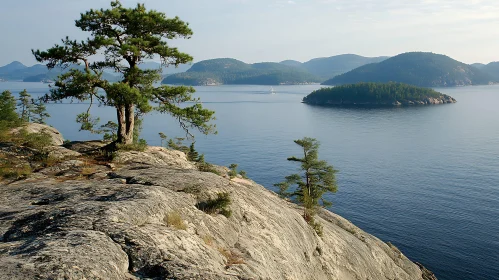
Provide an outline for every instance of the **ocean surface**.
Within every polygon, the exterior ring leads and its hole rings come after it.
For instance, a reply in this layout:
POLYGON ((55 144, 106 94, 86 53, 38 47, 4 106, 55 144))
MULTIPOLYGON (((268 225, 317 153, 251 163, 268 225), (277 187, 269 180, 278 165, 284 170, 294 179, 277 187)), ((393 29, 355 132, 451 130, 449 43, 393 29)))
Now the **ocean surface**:
MULTIPOLYGON (((452 104, 417 107, 362 109, 317 107, 300 103, 303 97, 321 86, 315 85, 298 86, 274 86, 275 95, 269 95, 270 86, 237 86, 197 87, 197 96, 201 97, 204 106, 216 111, 218 135, 198 136, 196 142, 197 150, 205 155, 207 161, 226 166, 236 162, 252 179, 270 189, 285 176, 298 171, 297 165, 286 161, 287 156, 300 155, 300 148, 292 141, 306 136, 316 138, 322 143, 318 155, 337 168, 338 192, 330 197, 334 204, 331 209, 382 240, 391 242, 412 260, 421 263, 431 270, 442 280, 484 280, 499 279, 499 86, 483 86, 436 89, 457 98, 458 103, 452 104)), ((100 137, 79 131, 74 116, 87 109, 87 104, 65 104, 48 105, 51 116, 49 123, 61 131, 65 138, 72 140, 95 139, 100 137)), ((151 145, 160 145, 159 131, 171 137, 185 136, 173 119, 154 113, 145 118, 142 136, 151 145)), ((25 88, 34 96, 45 93, 48 86, 40 83, 22 83, 2 82, 0 90, 8 89, 16 93, 25 88)), ((111 109, 94 106, 91 111, 100 117, 102 121, 115 120, 115 112, 111 109)))

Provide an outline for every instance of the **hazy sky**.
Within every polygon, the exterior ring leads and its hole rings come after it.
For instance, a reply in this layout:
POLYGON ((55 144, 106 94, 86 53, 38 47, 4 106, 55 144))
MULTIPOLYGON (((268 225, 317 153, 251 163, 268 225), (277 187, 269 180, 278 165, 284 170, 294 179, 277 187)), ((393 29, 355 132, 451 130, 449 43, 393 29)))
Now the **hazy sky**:
MULTIPOLYGON (((194 56, 195 61, 213 58, 230 57, 251 63, 262 61, 279 61, 287 59, 306 61, 312 58, 351 53, 367 56, 390 56, 409 51, 428 51, 444 54, 466 63, 499 61, 499 0, 493 0, 203 0, 142 0, 146 7, 162 11, 169 16, 178 16, 189 23, 194 32, 192 39, 175 41, 173 45, 194 56)), ((67 35, 73 38, 82 39, 88 36, 74 26, 74 20, 78 18, 80 13, 91 8, 109 7, 110 0, 2 0, 0 14, 0 32, 2 39, 0 46, 0 66, 17 59, 28 66, 35 63, 30 50, 34 48, 46 49, 67 35)), ((127 6, 136 6, 137 1, 121 0, 127 6)))

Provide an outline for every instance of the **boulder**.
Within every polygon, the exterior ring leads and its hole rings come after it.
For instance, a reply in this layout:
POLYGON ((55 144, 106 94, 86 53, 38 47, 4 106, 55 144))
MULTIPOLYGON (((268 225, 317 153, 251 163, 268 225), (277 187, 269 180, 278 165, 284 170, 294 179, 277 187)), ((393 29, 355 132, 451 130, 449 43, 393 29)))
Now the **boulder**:
POLYGON ((43 132, 48 133, 51 137, 52 141, 51 144, 54 145, 62 145, 64 141, 64 139, 61 133, 56 129, 50 126, 42 124, 34 123, 27 123, 26 125, 20 128, 16 128, 11 131, 15 133, 19 131, 20 129, 24 128, 29 133, 39 133, 43 132))

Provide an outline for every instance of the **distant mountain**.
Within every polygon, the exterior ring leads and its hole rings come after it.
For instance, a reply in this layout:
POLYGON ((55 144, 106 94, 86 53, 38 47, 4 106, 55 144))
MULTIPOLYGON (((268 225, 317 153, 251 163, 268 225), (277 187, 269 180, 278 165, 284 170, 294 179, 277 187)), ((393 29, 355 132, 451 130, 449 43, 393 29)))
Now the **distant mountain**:
MULTIPOLYGON (((46 80, 54 80, 59 75, 68 70, 56 69, 48 70, 46 66, 41 64, 37 64, 30 67, 24 65, 17 61, 15 61, 7 65, 0 67, 0 80, 11 81, 38 82, 46 80)), ((169 67, 165 67, 161 70, 163 76, 186 71, 190 68, 190 65, 183 64, 176 68, 173 66, 169 67)), ((161 64, 153 61, 149 61, 138 66, 142 69, 157 69, 161 68, 161 64)), ((113 81, 118 79, 119 75, 110 70, 104 72, 103 77, 108 80, 113 81)), ((83 69, 82 65, 77 67, 78 68, 83 69)))
POLYGON ((147 61, 139 65, 140 70, 141 69, 156 69, 162 68, 162 70, 162 74, 163 76, 184 72, 190 69, 191 65, 189 64, 182 64, 177 67, 173 66, 165 67, 161 68, 161 64, 158 62, 151 61, 147 61))
POLYGON ((24 79, 30 76, 39 75, 47 72, 46 66, 39 64, 29 67, 28 67, 17 61, 15 61, 7 65, 0 67, 0 78, 4 80, 10 80, 19 81, 24 79))
POLYGON ((303 65, 303 63, 295 60, 284 60, 286 61, 282 61, 279 63, 285 65, 289 66, 292 66, 299 67, 303 65))
POLYGON ((7 65, 0 67, 0 76, 2 76, 9 73, 27 68, 28 67, 18 61, 14 61, 7 65))
MULTIPOLYGON (((51 80, 56 80, 58 76, 68 71, 75 68, 81 70, 79 71, 84 71, 84 67, 80 65, 76 65, 67 69, 55 68, 50 70, 49 71, 45 65, 38 64, 30 68, 36 67, 40 74, 29 75, 21 80, 24 82, 41 82, 51 80)), ((119 80, 119 75, 113 73, 105 72, 104 71, 103 76, 104 79, 112 82, 119 80)))
POLYGON ((469 64, 472 66, 479 69, 481 69, 487 64, 479 63, 472 63, 474 64, 469 64))
POLYGON ((163 80, 163 83, 168 84, 201 85, 240 84, 254 84, 267 85, 290 84, 319 83, 320 79, 303 69, 279 63, 267 62, 262 63, 248 64, 238 60, 229 58, 221 58, 202 61, 194 64, 187 72, 170 75, 163 80))
POLYGON ((492 62, 488 64, 483 66, 481 69, 481 71, 491 76, 497 81, 499 81, 499 62, 492 62))
POLYGON ((380 62, 389 58, 385 56, 381 57, 365 57, 353 54, 344 54, 340 55, 322 58, 316 58, 302 64, 302 67, 307 70, 311 73, 325 80, 347 72, 356 68, 367 64, 380 62))
POLYGON ((325 85, 336 85, 349 84, 361 82, 379 82, 384 83, 392 81, 409 84, 417 86, 428 87, 462 86, 469 85, 486 84, 498 80, 474 67, 455 60, 444 55, 420 52, 410 52, 401 54, 378 63, 374 63, 362 66, 344 74, 335 77, 323 83, 325 85))

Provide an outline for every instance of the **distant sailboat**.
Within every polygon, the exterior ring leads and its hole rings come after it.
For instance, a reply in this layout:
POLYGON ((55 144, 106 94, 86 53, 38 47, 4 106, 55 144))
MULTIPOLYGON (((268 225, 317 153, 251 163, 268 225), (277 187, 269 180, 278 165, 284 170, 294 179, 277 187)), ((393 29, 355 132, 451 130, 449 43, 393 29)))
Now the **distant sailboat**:
POLYGON ((273 87, 271 87, 270 92, 270 94, 275 94, 276 93, 273 87))

